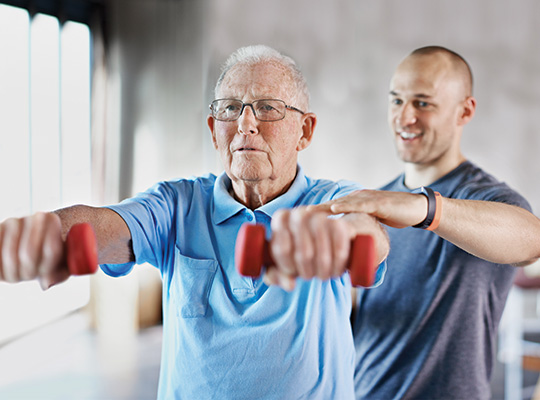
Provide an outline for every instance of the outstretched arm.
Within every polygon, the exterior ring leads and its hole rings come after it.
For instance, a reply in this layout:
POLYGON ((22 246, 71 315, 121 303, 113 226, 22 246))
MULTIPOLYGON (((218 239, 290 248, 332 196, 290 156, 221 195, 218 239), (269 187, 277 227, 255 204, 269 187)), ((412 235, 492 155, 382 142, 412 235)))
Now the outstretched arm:
MULTIPOLYGON (((540 219, 528 211, 519 207, 497 202, 453 199, 441 197, 442 212, 439 226, 433 231, 438 235, 477 257, 501 264, 527 265, 540 258, 540 219)), ((335 213, 364 212, 375 217, 385 224, 397 228, 403 228, 416 225, 425 219, 427 212, 427 199, 425 195, 399 192, 363 190, 311 208, 321 211, 329 211, 335 213)))
POLYGON ((67 233, 72 226, 78 223, 86 222, 92 225, 96 234, 98 249, 98 263, 124 263, 134 260, 129 229, 121 217, 113 211, 108 209, 78 205, 48 213, 37 213, 28 217, 7 219, 0 224, 0 279, 9 282, 16 282, 35 279, 39 280, 42 287, 46 288, 66 280, 69 276, 64 253, 64 243, 67 233))

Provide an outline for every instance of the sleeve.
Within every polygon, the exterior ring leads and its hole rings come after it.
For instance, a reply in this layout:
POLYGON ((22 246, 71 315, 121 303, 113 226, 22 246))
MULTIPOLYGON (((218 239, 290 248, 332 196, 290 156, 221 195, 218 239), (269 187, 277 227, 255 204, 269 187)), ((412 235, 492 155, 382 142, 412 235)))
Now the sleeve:
POLYGON ((497 182, 495 185, 493 182, 481 182, 465 186, 461 192, 457 196, 457 198, 472 200, 478 200, 498 202, 520 207, 532 212, 532 209, 528 201, 521 195, 504 183, 497 182))
POLYGON ((161 269, 167 250, 170 246, 170 241, 174 242, 176 235, 175 231, 176 227, 174 223, 178 210, 181 206, 178 199, 189 196, 188 190, 190 186, 185 184, 174 185, 168 182, 161 182, 144 192, 139 194, 132 198, 127 199, 116 205, 107 207, 119 214, 127 224, 131 234, 133 250, 135 255, 135 262, 124 264, 102 264, 101 269, 107 274, 113 276, 121 276, 129 273, 135 264, 149 263, 161 269))
POLYGON ((356 191, 365 189, 363 186, 355 182, 351 181, 343 180, 341 180, 337 182, 338 186, 338 190, 334 193, 331 196, 329 200, 331 200, 343 197, 352 193, 356 191))
POLYGON ((368 287, 368 289, 376 288, 377 287, 381 285, 384 281, 387 269, 387 263, 386 258, 377 268, 374 282, 372 286, 368 287))

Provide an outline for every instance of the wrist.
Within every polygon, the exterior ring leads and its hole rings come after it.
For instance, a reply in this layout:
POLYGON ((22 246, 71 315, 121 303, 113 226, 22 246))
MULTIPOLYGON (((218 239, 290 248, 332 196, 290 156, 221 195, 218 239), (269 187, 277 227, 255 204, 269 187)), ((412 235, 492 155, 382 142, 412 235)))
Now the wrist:
POLYGON ((411 193, 417 194, 421 194, 427 197, 428 203, 428 208, 426 218, 421 222, 413 226, 415 228, 424 229, 432 231, 436 229, 439 226, 442 208, 442 198, 439 192, 434 192, 431 188, 427 187, 420 187, 411 193))

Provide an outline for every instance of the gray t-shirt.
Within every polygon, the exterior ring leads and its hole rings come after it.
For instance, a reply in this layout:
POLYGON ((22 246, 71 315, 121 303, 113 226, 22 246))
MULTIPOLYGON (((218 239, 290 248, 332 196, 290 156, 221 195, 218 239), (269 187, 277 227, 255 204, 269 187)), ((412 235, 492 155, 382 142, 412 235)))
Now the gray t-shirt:
MULTIPOLYGON (((490 380, 495 354, 497 328, 515 272, 514 267, 484 261, 464 251, 430 231, 412 228, 400 229, 388 228, 392 248, 387 261, 388 271, 384 282, 379 288, 360 291, 353 323, 356 353, 355 387, 357 399, 381 400, 400 399, 490 399, 490 380)), ((431 185, 432 189, 449 198, 484 200, 513 204, 531 210, 525 198, 469 162, 465 162, 454 170, 431 185)), ((403 185, 402 175, 381 189, 395 191, 411 191, 403 185)))

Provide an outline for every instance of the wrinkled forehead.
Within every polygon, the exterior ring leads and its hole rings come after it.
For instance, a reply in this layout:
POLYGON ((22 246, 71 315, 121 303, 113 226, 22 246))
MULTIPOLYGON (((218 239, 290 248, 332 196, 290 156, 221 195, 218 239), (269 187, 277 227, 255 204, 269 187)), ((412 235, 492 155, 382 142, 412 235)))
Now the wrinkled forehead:
POLYGON ((236 98, 246 101, 266 98, 267 99, 280 99, 288 102, 296 96, 295 90, 295 86, 289 70, 285 67, 277 63, 269 62, 254 64, 240 64, 235 66, 228 71, 224 78, 217 94, 221 98, 236 98))

